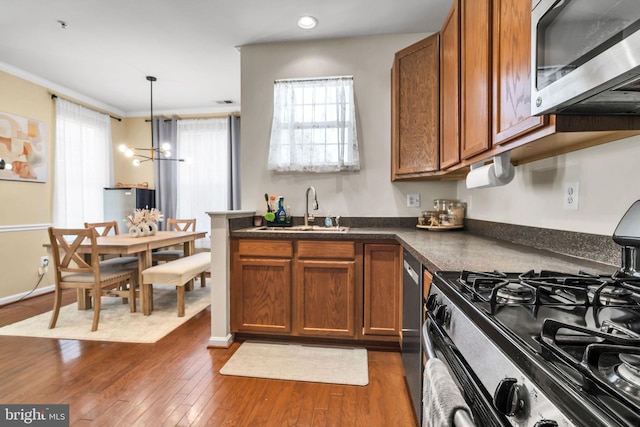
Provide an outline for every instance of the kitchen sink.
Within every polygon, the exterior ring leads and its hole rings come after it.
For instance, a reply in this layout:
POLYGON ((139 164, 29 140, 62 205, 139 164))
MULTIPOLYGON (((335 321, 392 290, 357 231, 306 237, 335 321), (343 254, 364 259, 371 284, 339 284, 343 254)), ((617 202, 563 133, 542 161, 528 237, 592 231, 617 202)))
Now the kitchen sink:
POLYGON ((350 227, 338 226, 340 227, 334 226, 330 227, 313 225, 315 226, 308 225, 310 226, 299 225, 301 226, 283 227, 275 227, 265 226, 257 227, 250 231, 279 232, 324 232, 343 233, 348 231, 350 227))

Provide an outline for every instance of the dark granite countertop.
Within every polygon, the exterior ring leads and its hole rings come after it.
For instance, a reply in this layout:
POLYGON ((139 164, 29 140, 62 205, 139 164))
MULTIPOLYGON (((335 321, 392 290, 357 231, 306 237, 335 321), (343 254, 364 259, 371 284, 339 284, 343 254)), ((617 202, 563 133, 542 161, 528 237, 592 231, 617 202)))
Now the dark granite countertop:
POLYGON ((231 231, 231 237, 283 239, 366 240, 396 240, 407 250, 418 258, 429 271, 458 271, 462 270, 487 271, 499 270, 505 272, 523 272, 533 269, 537 271, 543 269, 569 273, 584 271, 601 274, 611 274, 619 267, 584 259, 477 235, 462 230, 448 231, 435 231, 404 227, 394 228, 366 227, 352 227, 346 232, 304 231, 260 231, 252 227, 231 231))

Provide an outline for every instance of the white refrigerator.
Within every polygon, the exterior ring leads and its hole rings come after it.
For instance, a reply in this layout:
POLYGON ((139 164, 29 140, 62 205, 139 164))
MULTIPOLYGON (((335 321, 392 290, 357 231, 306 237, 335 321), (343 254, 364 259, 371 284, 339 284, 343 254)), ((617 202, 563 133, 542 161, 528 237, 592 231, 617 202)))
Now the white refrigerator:
POLYGON ((119 187, 115 188, 104 188, 104 221, 108 221, 117 220, 120 233, 127 232, 126 220, 127 216, 132 215, 136 209, 155 208, 155 190, 151 189, 137 188, 124 188, 119 187))

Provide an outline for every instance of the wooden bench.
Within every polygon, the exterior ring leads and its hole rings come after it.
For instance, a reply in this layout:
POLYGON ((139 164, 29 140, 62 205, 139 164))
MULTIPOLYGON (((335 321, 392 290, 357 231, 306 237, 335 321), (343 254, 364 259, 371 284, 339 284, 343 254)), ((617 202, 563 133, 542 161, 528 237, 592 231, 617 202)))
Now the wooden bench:
POLYGON ((185 287, 191 280, 200 275, 201 285, 202 287, 206 286, 206 271, 210 268, 211 260, 211 252, 202 252, 196 254, 180 258, 145 269, 142 273, 143 278, 142 289, 141 289, 144 294, 142 312, 146 315, 150 315, 152 308, 152 287, 153 283, 160 284, 176 285, 178 312, 178 316, 182 318, 185 314, 185 287))

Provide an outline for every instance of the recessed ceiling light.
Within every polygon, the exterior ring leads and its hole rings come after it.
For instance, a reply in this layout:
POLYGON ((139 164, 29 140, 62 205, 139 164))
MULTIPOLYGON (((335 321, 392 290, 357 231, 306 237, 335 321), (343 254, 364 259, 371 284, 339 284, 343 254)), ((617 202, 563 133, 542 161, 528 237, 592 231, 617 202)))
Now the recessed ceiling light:
POLYGON ((303 29, 307 30, 312 29, 317 25, 318 21, 315 17, 311 16, 302 16, 298 21, 298 26, 302 29, 303 29))

